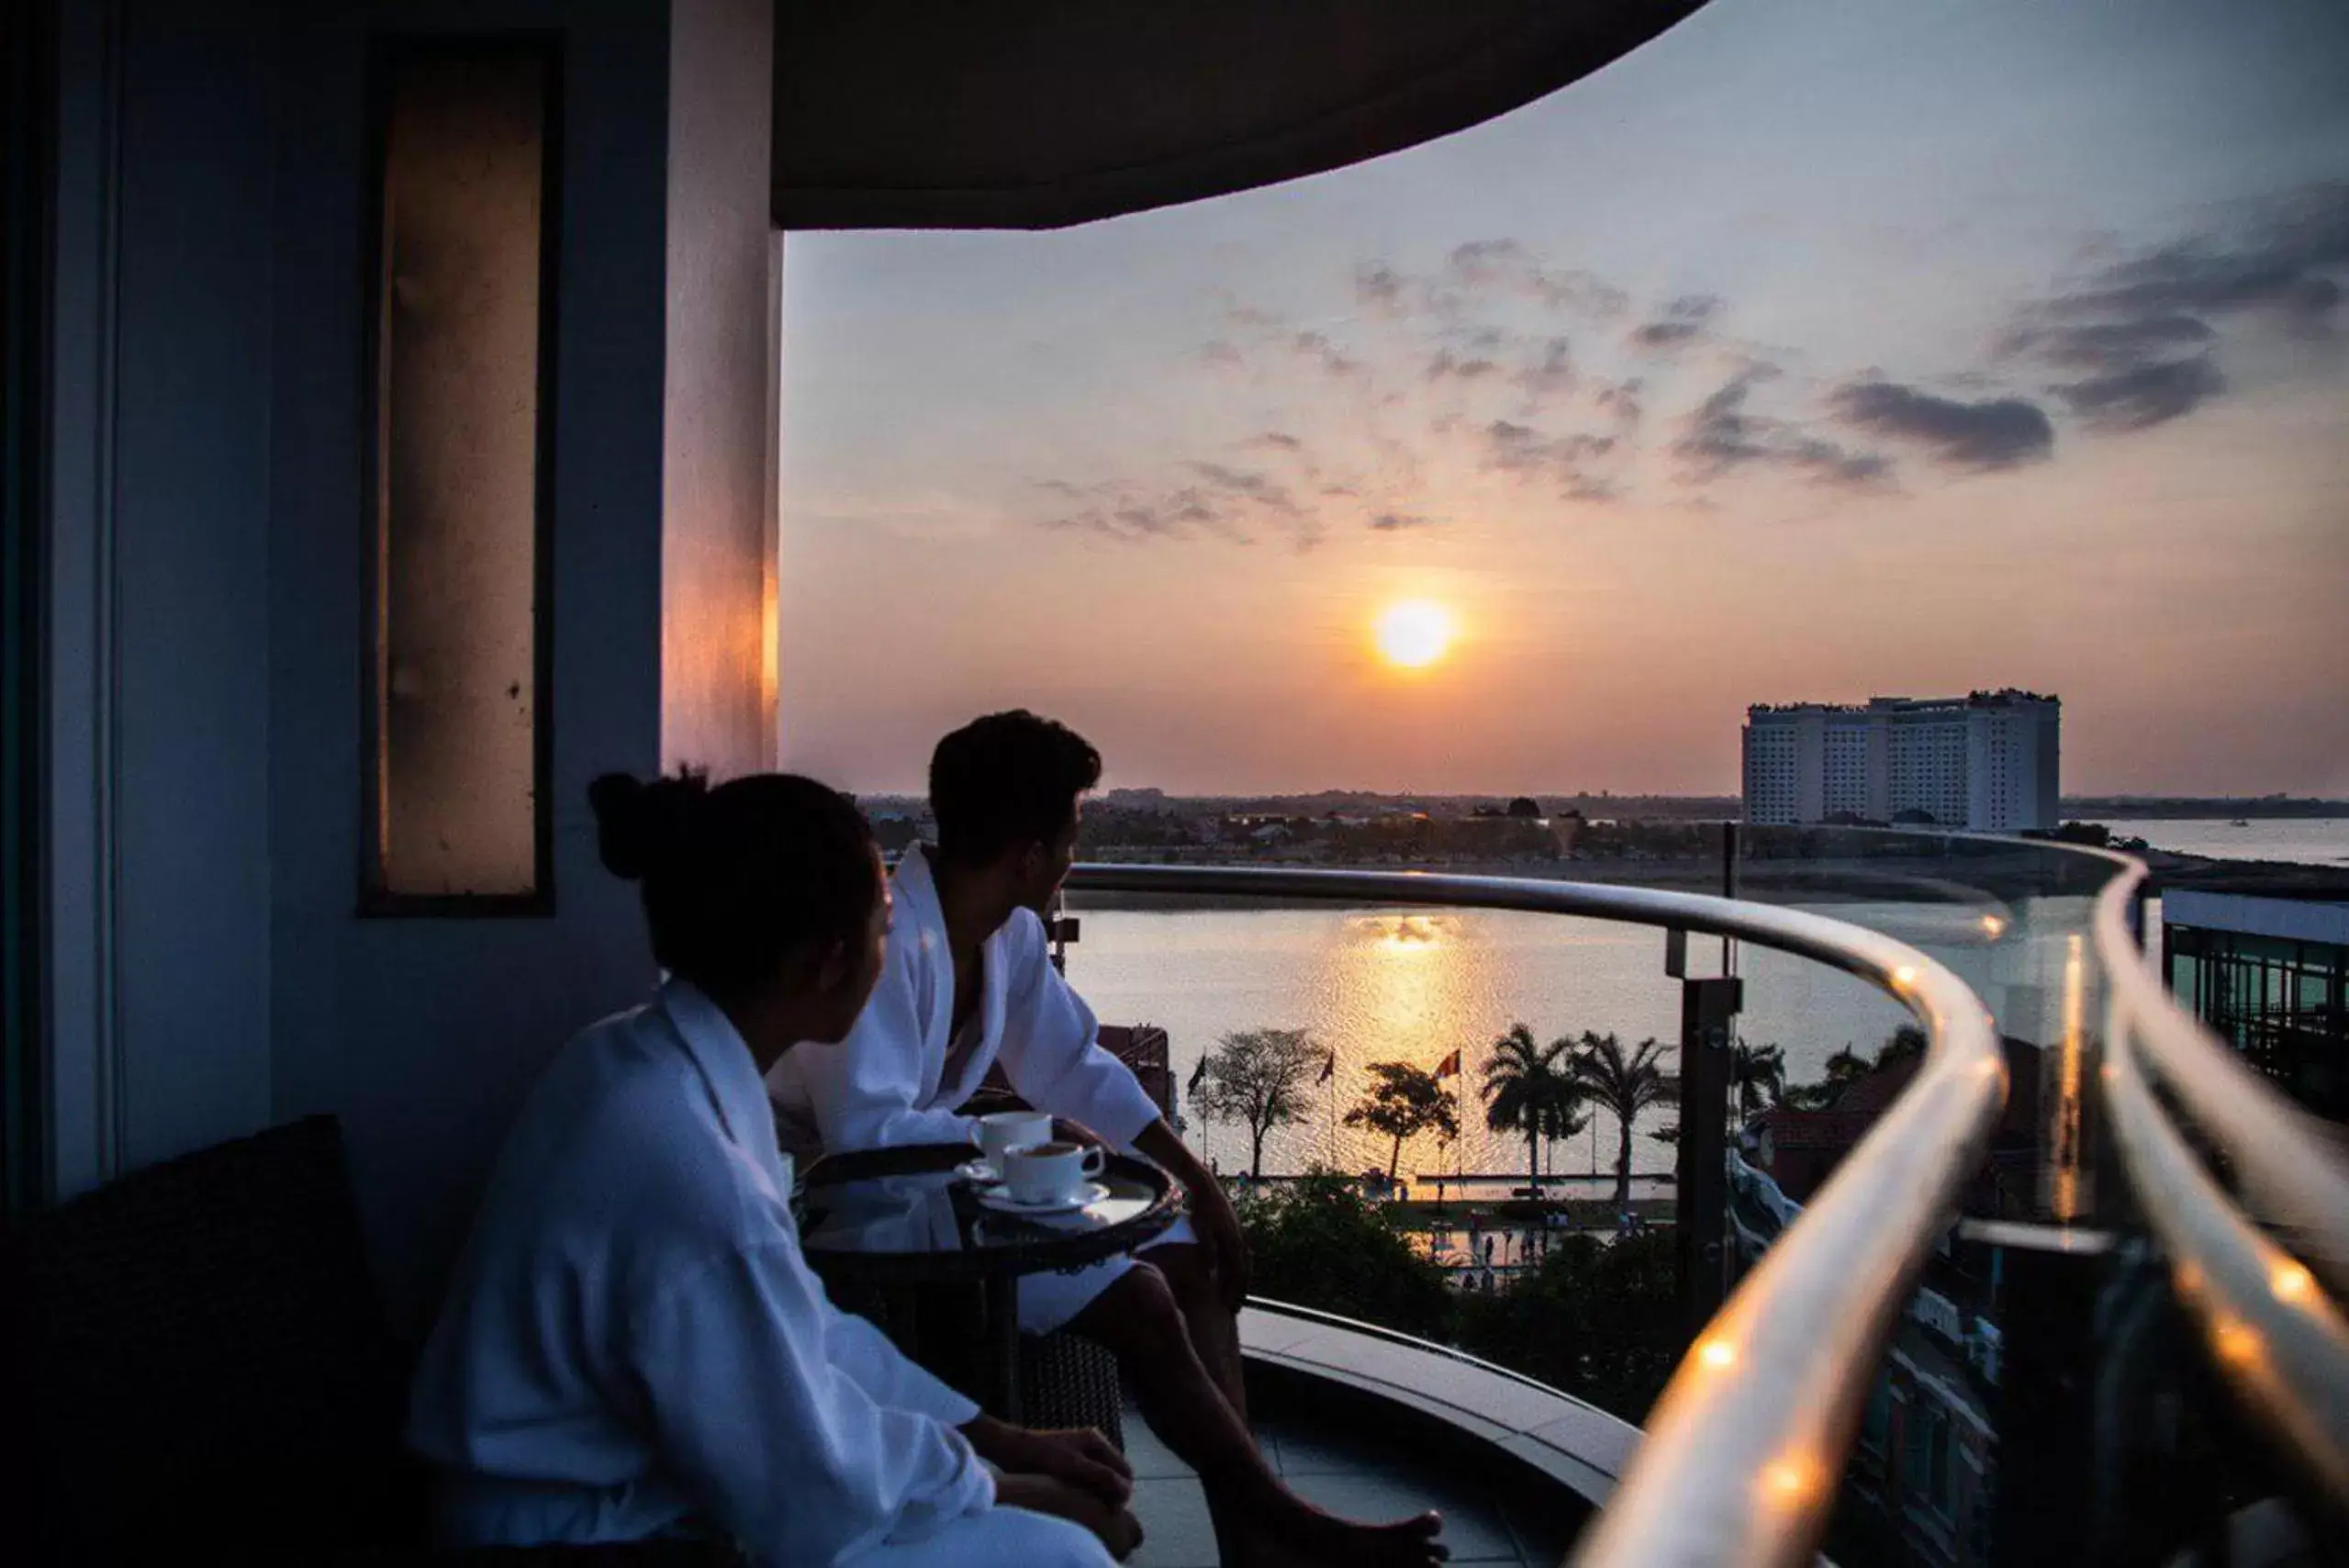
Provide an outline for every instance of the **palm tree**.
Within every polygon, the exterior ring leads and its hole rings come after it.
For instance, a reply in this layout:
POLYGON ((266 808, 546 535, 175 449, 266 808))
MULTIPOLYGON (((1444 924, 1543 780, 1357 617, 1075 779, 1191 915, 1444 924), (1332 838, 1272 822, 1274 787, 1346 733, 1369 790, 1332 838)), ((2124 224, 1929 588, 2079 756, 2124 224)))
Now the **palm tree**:
MULTIPOLYGON (((1571 1069, 1560 1072, 1560 1092, 1553 1103, 1543 1110, 1541 1121, 1541 1136, 1546 1157, 1556 1144, 1572 1139, 1586 1129, 1590 1120, 1581 1108, 1583 1103, 1571 1076, 1571 1069)), ((1556 1044, 1569 1044, 1561 1040, 1556 1044)))
POLYGON ((1905 1024, 1898 1026, 1878 1049, 1872 1064, 1874 1069, 1880 1070, 1896 1062, 1926 1054, 1930 1040, 1924 1029, 1915 1024, 1905 1024))
POLYGON ((1732 1047, 1731 1080, 1737 1094, 1739 1118, 1750 1117, 1768 1104, 1775 1104, 1784 1098, 1786 1087, 1785 1067, 1783 1048, 1777 1045, 1751 1046, 1740 1043, 1732 1047))
POLYGON ((1529 1184, 1538 1196, 1539 1189, 1539 1157, 1544 1138, 1552 1129, 1572 1125, 1566 1137, 1583 1124, 1573 1120, 1574 1107, 1581 1097, 1570 1070, 1560 1064, 1572 1048, 1572 1040, 1562 1038, 1543 1046, 1537 1043, 1528 1026, 1519 1021, 1493 1042, 1493 1053, 1484 1065, 1480 1092, 1486 1104, 1486 1126, 1495 1132, 1523 1132, 1528 1140, 1529 1184))
POLYGON ((1616 1204, 1619 1209, 1628 1204, 1634 1123, 1640 1112, 1651 1104, 1677 1103, 1677 1082, 1664 1074, 1660 1062, 1668 1048, 1652 1038, 1641 1041, 1628 1057, 1616 1036, 1584 1033, 1582 1048, 1571 1059, 1571 1070, 1586 1099, 1611 1111, 1618 1122, 1616 1204))

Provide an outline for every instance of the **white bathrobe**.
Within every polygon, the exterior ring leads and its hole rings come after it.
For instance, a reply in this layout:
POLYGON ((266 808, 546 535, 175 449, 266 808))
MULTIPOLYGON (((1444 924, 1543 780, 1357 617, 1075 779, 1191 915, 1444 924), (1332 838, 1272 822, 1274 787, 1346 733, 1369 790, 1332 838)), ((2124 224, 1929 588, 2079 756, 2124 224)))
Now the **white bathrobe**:
MULTIPOLYGON (((982 944, 982 983, 970 1047, 949 1067, 955 982, 952 949, 927 853, 918 846, 903 856, 893 878, 895 906, 883 977, 850 1036, 838 1050, 790 1052, 767 1075, 784 1140, 798 1154, 971 1140, 977 1119, 958 1114, 1000 1057, 1013 1089, 1037 1109, 1080 1122, 1121 1149, 1160 1117, 1158 1109, 1130 1069, 1099 1045, 1096 1017, 1051 963, 1043 923, 1032 911, 1019 910, 982 944)), ((1118 1258, 1079 1273, 1030 1276, 1021 1282, 1021 1327, 1037 1334, 1059 1327, 1131 1265, 1118 1258)), ((1187 1220, 1161 1236, 1161 1244, 1192 1238, 1187 1220)))
POLYGON ((965 1561, 970 1551, 1026 1537, 1053 1562, 1103 1562, 1093 1539, 1064 1522, 993 1506, 992 1478, 956 1429, 977 1407, 900 1355, 871 1324, 834 1309, 803 1260, 788 1203, 789 1160, 777 1148, 768 1101, 750 1054, 724 1014, 693 986, 672 981, 654 1004, 598 1024, 569 1043, 535 1087, 506 1142, 413 1389, 409 1441, 441 1473, 436 1510, 443 1535, 461 1545, 630 1540, 702 1529, 733 1537, 760 1565, 965 1561))

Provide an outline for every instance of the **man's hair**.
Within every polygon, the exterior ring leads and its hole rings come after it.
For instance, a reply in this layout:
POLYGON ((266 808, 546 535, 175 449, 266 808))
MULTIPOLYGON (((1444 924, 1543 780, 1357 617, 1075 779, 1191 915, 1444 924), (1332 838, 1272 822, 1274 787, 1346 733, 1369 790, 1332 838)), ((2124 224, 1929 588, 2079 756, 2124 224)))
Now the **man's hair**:
POLYGON ((933 754, 928 789, 942 856, 966 865, 982 865, 1029 843, 1050 843, 1072 823, 1078 798, 1099 783, 1102 761, 1095 748, 1066 726, 1020 709, 984 716, 942 738, 933 754))

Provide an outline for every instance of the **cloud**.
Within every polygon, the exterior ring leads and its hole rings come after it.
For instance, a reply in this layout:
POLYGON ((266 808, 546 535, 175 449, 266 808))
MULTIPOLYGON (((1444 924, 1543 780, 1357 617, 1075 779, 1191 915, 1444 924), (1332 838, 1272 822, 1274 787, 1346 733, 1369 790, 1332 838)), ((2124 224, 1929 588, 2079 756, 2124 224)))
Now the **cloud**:
POLYGON ((1225 494, 1275 510, 1293 515, 1301 510, 1287 486, 1259 471, 1241 469, 1214 462, 1192 460, 1182 465, 1225 494))
POLYGON ((2111 431, 2139 431, 2185 417, 2227 390, 2229 384, 2217 361, 2222 324, 2238 319, 2264 320, 2299 337, 2322 337, 2335 330, 2344 295, 2340 274, 2349 274, 2349 181, 2315 185, 2232 209, 2224 223, 2111 260, 2050 297, 2028 307, 1997 345, 2002 353, 2030 358, 2061 371, 2087 373, 2053 385, 2051 391, 2092 427, 2111 431))
POLYGON ((1300 358, 1317 366, 1333 376, 1347 377, 1356 375, 1364 368, 1362 362, 1348 354, 1325 334, 1314 330, 1296 332, 1289 341, 1292 351, 1300 358))
POLYGON ((1062 481, 1039 481, 1039 487, 1059 494, 1075 493, 1082 503, 1075 509, 1040 520, 1044 527, 1090 532, 1118 540, 1133 542, 1204 532, 1239 543, 1252 542, 1235 510, 1198 487, 1182 487, 1157 496, 1136 495, 1115 486, 1075 487, 1062 481))
POLYGON ((1563 336, 1551 336, 1538 342, 1538 355, 1511 376, 1512 383, 1524 390, 1528 405, 1537 406, 1555 397, 1562 396, 1573 390, 1578 378, 1572 360, 1571 341, 1563 336))
POLYGON ((2111 431, 2141 430, 2180 418, 2225 390, 2226 381, 2210 356, 2206 354, 2185 360, 2148 362, 2106 375, 2058 386, 2055 390, 2070 409, 2097 428, 2111 431))
POLYGON ((1874 380, 1846 384, 1835 392, 1830 403, 1843 421, 1874 434, 1911 442, 1927 447, 1938 460, 1952 466, 1982 470, 2005 469, 2050 457, 2053 447, 2053 430, 2047 415, 2037 404, 2018 397, 1966 401, 1941 398, 1898 383, 1874 380))
POLYGON ((1271 533, 1285 536, 1302 549, 1310 549, 1323 534, 1321 521, 1311 509, 1300 503, 1286 484, 1259 470, 1195 459, 1176 465, 1188 478, 1155 486, 1121 482, 1082 484, 1055 477, 1035 481, 1035 488, 1070 504, 1037 521, 1042 527, 1091 532, 1129 543, 1171 538, 1211 537, 1249 544, 1271 533))
POLYGON ((1549 311, 1606 317, 1619 313, 1627 305, 1625 294, 1587 271, 1548 265, 1521 241, 1504 236, 1455 245, 1440 266, 1428 273, 1411 273, 1381 260, 1358 263, 1353 278, 1356 299, 1364 308, 1391 319, 1424 316, 1442 320, 1456 320, 1477 303, 1505 300, 1527 301, 1549 311))
POLYGON ((1464 242, 1455 247, 1448 255, 1448 266, 1455 274, 1470 279, 1497 275, 1502 269, 1517 269, 1534 263, 1523 243, 1512 237, 1464 242))
POLYGON ((1355 291, 1359 302, 1364 306, 1385 314, 1400 313, 1406 281, 1401 273, 1383 263, 1357 263, 1354 277, 1355 291))
POLYGON ((1500 367, 1493 360, 1482 356, 1463 358, 1449 348, 1438 351, 1429 361, 1425 373, 1425 379, 1433 382, 1447 378, 1471 381, 1496 374, 1500 367))
POLYGON ((1739 371, 1689 414, 1672 447, 1691 482, 1710 482, 1745 466, 1780 467, 1806 474, 1816 481, 1850 487, 1874 487, 1890 478, 1891 462, 1878 454, 1851 451, 1835 442, 1806 433, 1790 422, 1749 412, 1745 406, 1753 386, 1779 376, 1778 367, 1760 361, 1739 371))
POLYGON ((1274 450, 1293 453, 1302 451, 1303 442, 1295 435, 1277 430, 1268 430, 1242 443, 1245 448, 1274 450))
POLYGON ((1613 454, 1618 444, 1616 436, 1575 432, 1554 435, 1512 420, 1495 420, 1483 427, 1483 469, 1513 475, 1524 480, 1542 479, 1555 483, 1562 495, 1578 499, 1604 499, 1615 494, 1610 483, 1591 472, 1588 465, 1613 454))
POLYGON ((1684 295, 1670 302, 1659 317, 1641 325, 1631 333, 1632 341, 1640 347, 1657 349, 1675 347, 1697 336, 1723 306, 1719 297, 1709 295, 1684 295))
POLYGON ((1374 531, 1388 532, 1399 532, 1442 525, 1444 520, 1419 514, 1387 511, 1376 514, 1370 519, 1369 527, 1374 531))
POLYGON ((2315 185, 2237 209, 2238 228, 2185 237, 2108 265, 2054 302, 2064 312, 2140 320, 2151 317, 2220 315, 2252 311, 2270 312, 2302 330, 2323 330, 2343 297, 2342 284, 2332 274, 2349 269, 2349 181, 2315 185))
POLYGON ((1639 377, 1631 377, 1601 389, 1594 399, 1599 409, 1613 414, 1621 424, 1628 426, 1636 425, 1643 416, 1644 409, 1639 399, 1644 387, 1644 380, 1639 377))
POLYGON ((1224 316, 1231 325, 1251 330, 1277 328, 1281 325, 1281 318, 1276 313, 1246 303, 1220 288, 1217 292, 1224 299, 1224 316))
POLYGON ((2009 332, 1998 346, 2004 353, 2029 353, 2054 364, 2100 371, 2122 369, 2178 350, 2197 350, 2217 338, 2216 330, 2196 317, 2158 314, 2142 319, 2062 326, 2048 325, 2019 328, 2009 332))

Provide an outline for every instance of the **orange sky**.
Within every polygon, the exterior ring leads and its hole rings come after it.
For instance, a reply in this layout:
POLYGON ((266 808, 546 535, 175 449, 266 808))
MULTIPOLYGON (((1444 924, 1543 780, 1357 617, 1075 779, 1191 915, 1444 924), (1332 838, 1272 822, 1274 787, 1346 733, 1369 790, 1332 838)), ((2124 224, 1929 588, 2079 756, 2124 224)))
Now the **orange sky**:
POLYGON ((2125 21, 2007 3, 1879 8, 1722 0, 1645 52, 1542 104, 1426 149, 1285 187, 1050 235, 793 235, 787 249, 782 682, 786 762, 865 790, 914 786, 935 734, 982 710, 1025 703, 1074 722, 1103 747, 1113 782, 1188 791, 1322 789, 1733 792, 1745 704, 2019 685, 2063 695, 2067 791, 2349 793, 2349 21, 2324 8, 2160 2, 2125 21), (1444 661, 1407 675, 1376 660, 1370 628, 1381 606, 1408 596, 1449 605, 1461 634, 1444 661), (1812 50, 1790 50, 1788 10, 1818 14, 1812 50))

